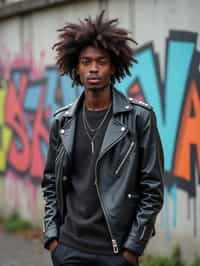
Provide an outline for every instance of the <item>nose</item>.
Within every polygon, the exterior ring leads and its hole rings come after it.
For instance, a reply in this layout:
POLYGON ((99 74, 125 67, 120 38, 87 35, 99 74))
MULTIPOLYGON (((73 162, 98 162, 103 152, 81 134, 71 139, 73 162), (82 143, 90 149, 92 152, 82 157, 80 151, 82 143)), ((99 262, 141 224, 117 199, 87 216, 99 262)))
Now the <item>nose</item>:
POLYGON ((90 71, 89 69, 90 73, 97 73, 99 71, 98 66, 99 65, 95 62, 92 62, 90 66, 90 71))

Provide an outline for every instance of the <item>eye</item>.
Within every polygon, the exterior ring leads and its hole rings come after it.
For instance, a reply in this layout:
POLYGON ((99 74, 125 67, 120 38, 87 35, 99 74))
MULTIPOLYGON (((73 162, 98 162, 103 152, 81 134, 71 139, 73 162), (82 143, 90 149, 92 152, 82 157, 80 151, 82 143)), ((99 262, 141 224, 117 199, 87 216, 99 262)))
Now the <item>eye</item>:
POLYGON ((100 65, 104 65, 108 63, 108 60, 104 59, 101 59, 99 62, 100 65))
POLYGON ((90 64, 90 61, 87 59, 82 59, 81 62, 81 64, 86 66, 90 64))

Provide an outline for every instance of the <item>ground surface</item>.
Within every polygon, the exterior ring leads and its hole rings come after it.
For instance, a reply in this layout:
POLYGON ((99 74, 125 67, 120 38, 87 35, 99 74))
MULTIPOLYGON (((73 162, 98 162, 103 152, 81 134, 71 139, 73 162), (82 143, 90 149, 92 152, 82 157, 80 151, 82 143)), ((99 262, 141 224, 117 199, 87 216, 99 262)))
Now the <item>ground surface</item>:
POLYGON ((28 240, 21 237, 8 234, 0 230, 0 266, 52 266, 51 261, 49 253, 43 249, 42 242, 39 240, 28 240))

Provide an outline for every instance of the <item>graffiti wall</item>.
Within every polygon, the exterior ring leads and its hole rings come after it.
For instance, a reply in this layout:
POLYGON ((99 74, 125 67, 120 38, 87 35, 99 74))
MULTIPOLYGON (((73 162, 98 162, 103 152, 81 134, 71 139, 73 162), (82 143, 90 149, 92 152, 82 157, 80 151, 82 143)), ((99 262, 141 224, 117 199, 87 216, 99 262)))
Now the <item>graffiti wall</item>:
MULTIPOLYGON (((165 169, 166 173, 165 182, 166 186, 165 203, 160 219, 161 228, 165 233, 166 240, 170 238, 171 227, 177 228, 180 208, 185 208, 181 218, 191 221, 191 235, 195 238, 200 233, 199 223, 200 197, 199 193, 200 183, 200 91, 199 64, 200 54, 196 47, 197 39, 197 34, 192 32, 170 31, 166 43, 165 66, 165 76, 161 79, 159 57, 154 48, 154 43, 148 43, 135 52, 139 63, 131 67, 132 77, 127 77, 120 83, 116 85, 119 90, 128 95, 147 102, 154 107, 157 117, 158 127, 161 135, 165 156, 165 169), (184 193, 184 199, 180 198, 180 192, 184 193)), ((48 145, 48 134, 53 112, 60 107, 71 102, 80 94, 81 88, 72 88, 72 83, 69 77, 60 77, 54 67, 45 65, 45 53, 41 50, 41 61, 37 66, 31 55, 31 47, 26 54, 10 55, 4 46, 0 61, 0 173, 4 186, 4 203, 8 208, 24 210, 25 216, 34 221, 36 216, 40 216, 41 210, 40 184, 48 145)), ((183 225, 182 231, 186 230, 183 225)))
POLYGON ((43 66, 44 53, 41 53, 41 62, 38 68, 34 63, 30 50, 27 55, 16 55, 12 59, 8 51, 4 50, 4 56, 0 60, 0 133, 1 137, 0 146, 0 171, 1 177, 5 180, 4 185, 4 196, 5 200, 4 204, 8 207, 8 211, 18 209, 21 214, 27 218, 35 221, 40 214, 41 197, 40 186, 48 144, 48 136, 52 115, 57 109, 65 104, 71 103, 80 93, 80 88, 72 88, 72 83, 69 77, 60 77, 54 67, 43 66))

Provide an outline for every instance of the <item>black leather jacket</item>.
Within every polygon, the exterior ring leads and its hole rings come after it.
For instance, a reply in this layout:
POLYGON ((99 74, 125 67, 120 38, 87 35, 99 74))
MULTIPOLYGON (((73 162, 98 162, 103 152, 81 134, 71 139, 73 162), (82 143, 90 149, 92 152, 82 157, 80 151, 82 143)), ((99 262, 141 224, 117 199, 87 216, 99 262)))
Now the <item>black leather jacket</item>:
MULTIPOLYGON (((113 115, 108 125, 96 164, 95 173, 95 182, 102 209, 105 216, 113 247, 113 252, 117 253, 124 247, 135 252, 136 254, 141 255, 149 239, 154 233, 154 226, 157 215, 163 204, 163 155, 162 148, 157 128, 155 115, 151 107, 143 103, 127 98, 119 92, 113 89, 113 115)), ((70 180, 71 162, 76 120, 76 110, 82 102, 83 94, 73 105, 63 108, 57 112, 50 132, 49 149, 42 183, 42 187, 45 203, 44 230, 44 240, 46 248, 49 241, 58 238, 60 225, 64 222, 64 218, 67 211, 65 204, 65 196, 70 186, 70 180)))

